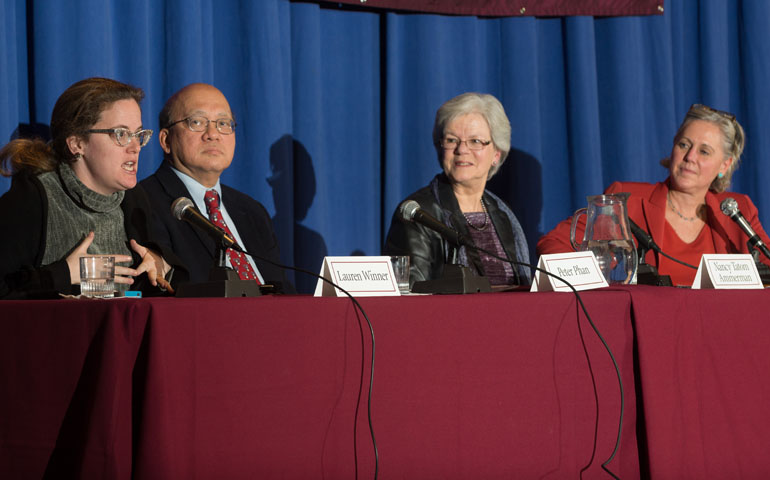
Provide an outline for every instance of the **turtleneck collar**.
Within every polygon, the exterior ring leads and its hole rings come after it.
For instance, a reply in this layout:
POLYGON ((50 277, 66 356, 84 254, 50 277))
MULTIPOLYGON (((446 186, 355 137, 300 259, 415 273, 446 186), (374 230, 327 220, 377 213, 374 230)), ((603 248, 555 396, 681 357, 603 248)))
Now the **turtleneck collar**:
POLYGON ((77 204, 86 209, 96 212, 108 212, 120 207, 125 195, 125 191, 119 191, 107 196, 95 192, 82 183, 75 174, 70 165, 64 163, 60 163, 58 169, 58 173, 61 179, 65 191, 72 199, 77 204))

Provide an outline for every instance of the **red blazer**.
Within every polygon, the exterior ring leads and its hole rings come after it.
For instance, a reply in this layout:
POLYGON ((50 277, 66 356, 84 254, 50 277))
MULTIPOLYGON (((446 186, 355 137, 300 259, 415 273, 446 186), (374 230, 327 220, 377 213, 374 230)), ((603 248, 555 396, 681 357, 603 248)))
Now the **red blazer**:
MULTIPOLYGON (((740 211, 765 243, 770 245, 770 239, 758 219, 758 210, 748 196, 733 192, 716 193, 709 191, 706 196, 707 216, 706 227, 711 229, 716 253, 748 253, 747 236, 733 220, 721 212, 720 204, 725 198, 732 197, 737 201, 740 211)), ((667 206, 668 181, 655 184, 632 182, 615 182, 605 190, 607 194, 625 192, 631 193, 628 199, 628 214, 630 219, 649 233, 662 250, 666 253, 666 245, 661 243, 665 226, 665 214, 667 206)), ((574 251, 569 241, 571 221, 571 217, 559 223, 551 232, 541 237, 537 244, 537 255, 574 251)), ((659 268, 659 274, 673 274, 660 266, 660 260, 657 253, 650 251, 645 256, 646 262, 659 268)), ((580 217, 576 230, 576 238, 582 241, 585 228, 585 216, 580 217)), ((696 271, 681 265, 693 279, 696 271)), ((770 266, 770 260, 761 255, 762 262, 770 266)), ((671 267, 672 263, 664 262, 672 269, 680 266, 671 267)))

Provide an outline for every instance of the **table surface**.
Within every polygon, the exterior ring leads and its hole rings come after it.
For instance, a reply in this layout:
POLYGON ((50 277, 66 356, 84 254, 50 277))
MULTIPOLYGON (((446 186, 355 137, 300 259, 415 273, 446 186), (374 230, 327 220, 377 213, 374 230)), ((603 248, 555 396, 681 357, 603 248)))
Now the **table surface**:
MULTIPOLYGON (((0 470, 12 478, 81 476, 91 478, 357 478, 374 478, 375 461, 367 416, 372 340, 366 320, 346 298, 266 297, 247 299, 149 299, 12 301, 0 302, 0 391, 13 393, 0 396, 0 470)), ((374 330, 374 380, 372 385, 371 418, 379 454, 378 478, 578 478, 610 478, 600 465, 611 456, 619 433, 620 391, 614 363, 571 294, 508 292, 492 294, 359 298, 374 330)), ((635 286, 581 292, 586 307, 618 363, 625 400, 619 450, 607 467, 620 478, 675 478, 762 477, 770 471, 763 446, 768 445, 768 329, 764 315, 770 300, 764 291, 703 291, 635 286)))

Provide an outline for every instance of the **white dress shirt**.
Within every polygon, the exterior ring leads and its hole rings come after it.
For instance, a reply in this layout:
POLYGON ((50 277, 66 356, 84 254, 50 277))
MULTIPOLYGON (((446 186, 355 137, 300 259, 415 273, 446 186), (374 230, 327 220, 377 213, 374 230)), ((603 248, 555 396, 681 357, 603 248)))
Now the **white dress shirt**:
MULTIPOLYGON (((202 214, 207 215, 207 209, 205 205, 204 197, 207 190, 216 190, 220 199, 220 209, 224 221, 233 236, 240 246, 245 249, 244 244, 237 230, 235 223, 229 215, 225 206, 220 184, 219 179, 213 188, 207 188, 188 175, 172 167, 172 169, 184 184, 190 194, 192 199, 196 206, 202 214)), ((261 284, 265 283, 261 273, 250 255, 245 256, 254 270, 261 284)), ((228 262, 230 260, 228 254, 228 262)))

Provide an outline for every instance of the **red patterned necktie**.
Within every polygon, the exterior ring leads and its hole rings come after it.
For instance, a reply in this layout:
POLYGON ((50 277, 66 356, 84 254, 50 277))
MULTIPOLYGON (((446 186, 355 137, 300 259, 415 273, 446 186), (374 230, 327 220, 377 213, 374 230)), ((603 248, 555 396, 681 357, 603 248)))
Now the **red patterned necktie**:
MULTIPOLYGON (((204 197, 208 215, 210 220, 216 225, 226 232, 230 237, 234 238, 230 230, 227 226, 221 214, 219 196, 216 190, 207 190, 204 197)), ((259 284, 260 282, 254 270, 244 254, 232 249, 228 249, 227 253, 232 266, 242 280, 254 280, 259 284)))

